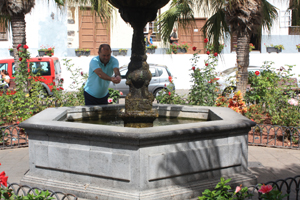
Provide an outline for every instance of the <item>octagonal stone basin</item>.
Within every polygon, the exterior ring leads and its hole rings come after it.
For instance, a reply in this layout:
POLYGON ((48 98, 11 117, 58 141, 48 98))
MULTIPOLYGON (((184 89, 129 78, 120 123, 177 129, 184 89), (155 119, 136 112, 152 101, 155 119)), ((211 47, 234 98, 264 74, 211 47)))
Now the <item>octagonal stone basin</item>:
POLYGON ((20 127, 25 128, 29 138, 30 171, 22 178, 21 183, 74 194, 80 197, 90 199, 188 199, 197 198, 206 188, 213 188, 222 177, 232 178, 230 184, 247 186, 256 184, 256 178, 248 169, 248 132, 255 123, 228 108, 191 106, 167 105, 153 105, 159 112, 159 116, 185 117, 203 119, 208 121, 185 124, 162 126, 147 128, 130 128, 69 122, 63 121, 67 118, 94 117, 103 117, 114 114, 124 107, 124 105, 65 107, 47 109, 20 124, 20 127))

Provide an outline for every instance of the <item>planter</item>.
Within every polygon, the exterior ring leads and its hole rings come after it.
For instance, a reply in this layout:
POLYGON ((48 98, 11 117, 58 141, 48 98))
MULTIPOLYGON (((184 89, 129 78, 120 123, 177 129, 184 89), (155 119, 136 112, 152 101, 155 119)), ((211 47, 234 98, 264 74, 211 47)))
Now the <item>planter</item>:
POLYGON ((116 50, 114 50, 112 51, 114 56, 123 55, 123 56, 127 55, 127 50, 120 50, 122 51, 116 50))
POLYGON ((127 50, 121 50, 120 55, 124 55, 123 56, 127 55, 127 50))
POLYGON ((10 56, 14 57, 14 52, 13 51, 9 51, 10 55, 10 56))
POLYGON ((145 52, 152 54, 156 53, 155 52, 155 49, 147 49, 147 51, 145 52))
POLYGON ((46 51, 38 51, 39 56, 41 57, 45 55, 46 55, 46 51))
POLYGON ((177 51, 177 53, 182 53, 182 48, 178 48, 177 51))
POLYGON ((267 52, 269 53, 274 52, 278 53, 282 52, 282 49, 278 49, 274 47, 266 47, 267 52))
POLYGON ((300 52, 300 48, 298 48, 298 52, 300 52))
POLYGON ((187 50, 184 48, 182 48, 181 51, 183 53, 187 53, 187 50))
POLYGON ((82 55, 85 55, 85 51, 75 51, 76 56, 79 57, 82 55))
POLYGON ((89 56, 90 55, 90 51, 85 51, 84 54, 85 56, 89 56))

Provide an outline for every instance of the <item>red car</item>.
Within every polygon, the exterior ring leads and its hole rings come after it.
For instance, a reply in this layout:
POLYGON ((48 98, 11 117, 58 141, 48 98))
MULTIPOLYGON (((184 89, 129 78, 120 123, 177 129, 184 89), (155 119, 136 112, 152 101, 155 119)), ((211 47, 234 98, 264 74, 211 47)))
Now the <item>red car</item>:
MULTIPOLYGON (((33 73, 42 72, 40 80, 43 86, 44 86, 44 90, 48 95, 52 95, 52 89, 53 85, 57 85, 58 85, 59 81, 64 81, 61 77, 61 68, 59 60, 57 57, 35 57, 37 58, 32 58, 28 61, 32 64, 30 69, 33 73), (53 84, 52 86, 51 84, 52 82, 53 84)), ((15 69, 14 60, 13 58, 11 59, 6 59, 0 60, 0 70, 4 70, 3 69, 7 71, 10 77, 10 85, 9 90, 13 90, 14 89, 16 85, 14 80, 15 78, 15 69)), ((28 64, 28 71, 29 69, 29 62, 28 64)))

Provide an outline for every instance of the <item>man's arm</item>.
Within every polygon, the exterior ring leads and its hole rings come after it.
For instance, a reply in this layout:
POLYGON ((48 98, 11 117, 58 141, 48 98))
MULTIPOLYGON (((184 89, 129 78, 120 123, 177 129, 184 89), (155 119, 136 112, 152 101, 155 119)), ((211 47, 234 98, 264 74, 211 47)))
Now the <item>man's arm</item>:
POLYGON ((114 78, 109 76, 105 73, 103 72, 101 68, 98 68, 93 71, 100 77, 98 78, 100 78, 104 80, 111 81, 113 81, 114 78))
POLYGON ((113 68, 115 75, 116 80, 114 81, 112 82, 114 83, 118 83, 116 84, 120 83, 121 79, 120 72, 119 73, 119 68, 113 68))

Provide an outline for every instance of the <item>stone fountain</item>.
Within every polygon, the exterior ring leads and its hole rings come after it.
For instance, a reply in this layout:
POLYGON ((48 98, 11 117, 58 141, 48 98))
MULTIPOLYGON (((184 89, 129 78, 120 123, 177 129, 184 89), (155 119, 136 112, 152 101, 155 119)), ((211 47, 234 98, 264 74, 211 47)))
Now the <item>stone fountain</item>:
POLYGON ((21 180, 22 184, 71 193, 85 199, 126 199, 130 200, 147 199, 191 199, 197 197, 207 188, 213 188, 222 177, 232 178, 231 185, 256 185, 256 179, 248 169, 248 132, 255 123, 228 108, 170 105, 152 105, 153 97, 148 91, 148 87, 151 77, 146 59, 143 35, 143 29, 147 22, 154 20, 158 9, 166 4, 170 0, 108 0, 111 4, 118 8, 123 19, 131 24, 134 29, 131 60, 127 76, 127 83, 130 87, 130 93, 126 96, 125 105, 86 106, 72 107, 48 108, 20 124, 27 131, 29 138, 29 151, 30 169, 21 180), (86 124, 75 122, 79 119, 99 119, 118 115, 121 109, 126 109, 122 116, 126 127, 117 127, 104 125, 86 124), (156 127, 151 127, 154 119, 158 117, 169 117, 201 119, 206 121, 185 124, 156 127))
POLYGON ((158 116, 158 112, 151 107, 154 99, 153 95, 147 90, 151 79, 151 74, 149 70, 149 66, 146 61, 147 57, 145 51, 145 46, 143 30, 147 23, 155 20, 158 9, 167 4, 170 0, 149 0, 145 1, 135 0, 128 1, 120 0, 108 0, 112 5, 119 9, 120 14, 124 21, 130 23, 134 31, 132 41, 132 50, 131 61, 128 66, 127 78, 126 83, 130 88, 129 94, 125 97, 125 112, 122 116, 125 127, 134 127, 138 128, 145 127, 149 127, 153 126, 153 122, 158 116))

